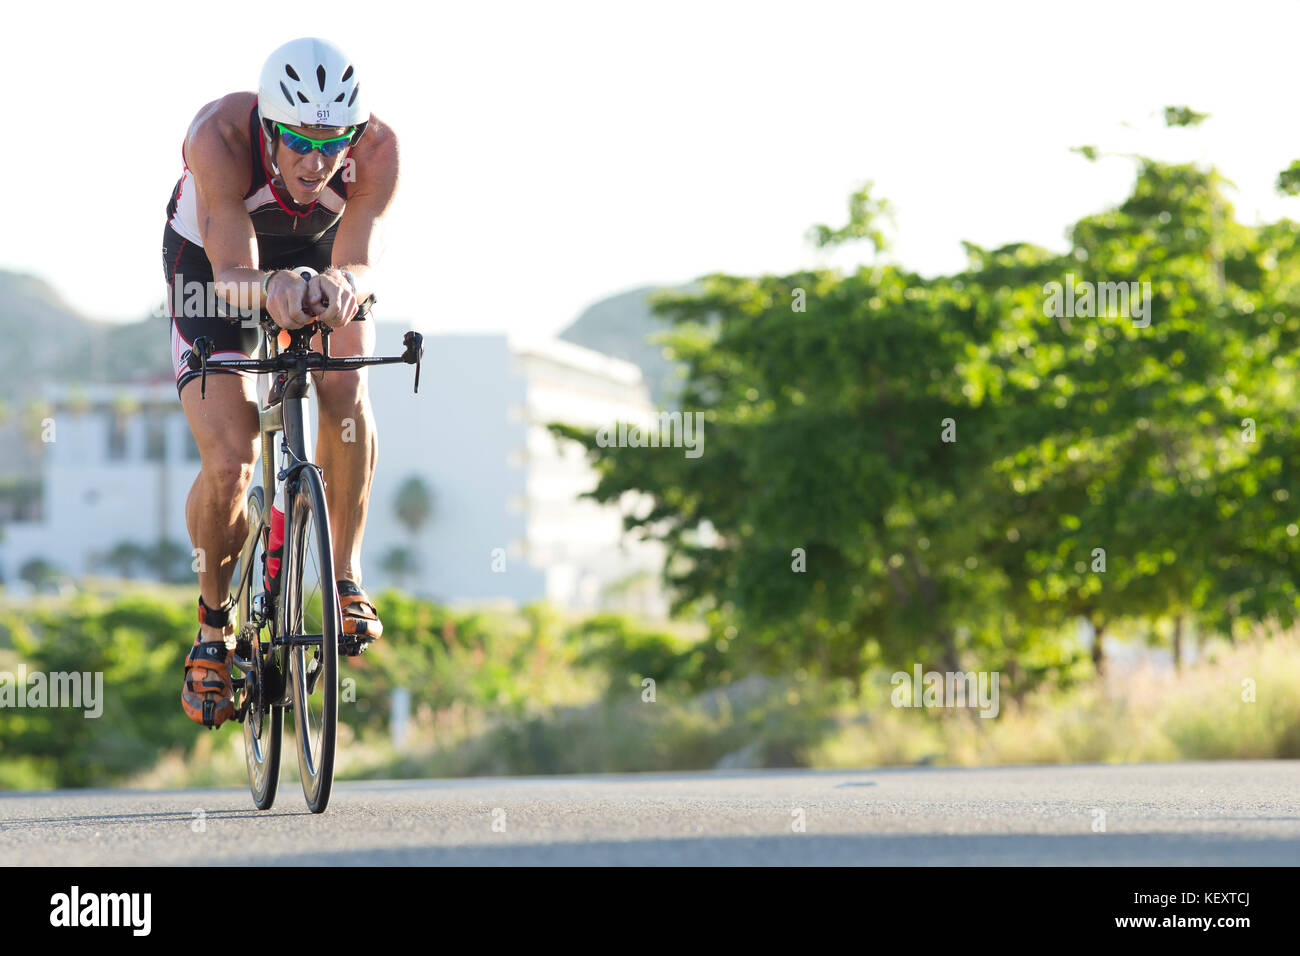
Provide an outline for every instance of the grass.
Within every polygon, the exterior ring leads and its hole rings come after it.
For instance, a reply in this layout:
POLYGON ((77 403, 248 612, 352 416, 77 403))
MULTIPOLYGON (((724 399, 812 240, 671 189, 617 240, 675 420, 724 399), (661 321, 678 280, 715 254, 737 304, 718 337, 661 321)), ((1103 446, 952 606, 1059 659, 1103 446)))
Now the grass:
MULTIPOLYGON (((589 621, 539 608, 450 614, 425 602, 385 595, 385 620, 393 620, 395 639, 342 669, 354 684, 344 701, 337 778, 438 777, 776 767, 854 768, 924 764, 957 766, 1273 758, 1300 758, 1300 631, 1231 644, 1208 642, 1201 657, 1178 674, 1146 667, 1066 690, 1046 688, 1017 701, 1004 681, 998 715, 988 720, 965 708, 893 708, 888 674, 872 674, 857 688, 803 679, 753 676, 701 692, 699 674, 671 666, 674 654, 700 640, 701 634, 589 621), (409 740, 399 749, 387 738, 388 695, 399 685, 412 691, 409 740), (657 676, 653 697, 642 690, 642 672, 657 676)), ((55 597, 0 602, 0 610, 70 607, 89 595, 112 604, 73 614, 46 636, 50 648, 110 648, 110 667, 133 667, 134 677, 113 678, 119 696, 131 690, 131 721, 56 723, 52 712, 16 712, 8 717, 11 738, 0 737, 0 788, 38 789, 52 784, 67 765, 70 731, 81 731, 83 761, 129 745, 141 754, 121 780, 134 787, 242 786, 245 776, 241 727, 233 723, 211 734, 185 722, 177 704, 180 648, 193 632, 187 618, 179 633, 175 662, 157 663, 159 619, 155 605, 177 610, 193 600, 189 591, 92 581, 75 603, 55 597), (140 737, 141 727, 168 732, 140 737)), ((282 779, 297 780, 292 718, 286 722, 282 779)), ((0 627, 0 671, 18 665, 17 655, 0 627)))
MULTIPOLYGON (((765 767, 855 768, 923 764, 962 766, 1096 762, 1133 762, 1300 757, 1300 638, 1293 634, 1270 641, 1227 646, 1178 675, 1139 670, 1105 684, 1063 693, 1042 692, 1017 704, 1004 695, 997 718, 981 718, 971 711, 894 708, 883 690, 847 700, 842 689, 752 677, 736 684, 685 700, 671 700, 671 688, 660 687, 657 701, 595 698, 516 719, 455 706, 417 724, 409 745, 399 751, 382 735, 359 737, 343 727, 338 779, 583 773, 765 767)), ((236 785, 244 780, 242 748, 237 731, 198 750, 188 762, 172 756, 132 783, 138 786, 236 785)), ((282 779, 296 781, 296 758, 286 751, 282 779)))
POLYGON ((1177 674, 1141 669, 1100 686, 1090 686, 1066 693, 1045 692, 1018 703, 1004 699, 999 717, 985 719, 965 713, 949 713, 938 718, 913 710, 878 709, 867 714, 839 713, 841 728, 808 752, 810 766, 843 767, 908 764, 922 761, 959 766, 1096 762, 1155 762, 1181 760, 1300 758, 1300 639, 1291 633, 1275 640, 1220 647, 1211 657, 1177 674))

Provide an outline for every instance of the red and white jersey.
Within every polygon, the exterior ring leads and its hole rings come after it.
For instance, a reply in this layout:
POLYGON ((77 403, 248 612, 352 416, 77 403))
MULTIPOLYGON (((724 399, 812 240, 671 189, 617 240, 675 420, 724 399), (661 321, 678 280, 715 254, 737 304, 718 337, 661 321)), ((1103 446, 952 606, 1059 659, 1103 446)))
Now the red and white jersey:
MULTIPOLYGON (((273 184, 273 176, 265 161, 265 134, 255 105, 249 116, 251 185, 243 200, 252 221, 258 244, 260 261, 278 260, 320 243, 339 222, 346 204, 346 185, 344 174, 350 164, 344 163, 315 201, 306 207, 296 204, 284 189, 273 184)), ((201 247, 202 243, 197 221, 196 190, 193 174, 187 164, 167 207, 168 225, 188 243, 201 247)))

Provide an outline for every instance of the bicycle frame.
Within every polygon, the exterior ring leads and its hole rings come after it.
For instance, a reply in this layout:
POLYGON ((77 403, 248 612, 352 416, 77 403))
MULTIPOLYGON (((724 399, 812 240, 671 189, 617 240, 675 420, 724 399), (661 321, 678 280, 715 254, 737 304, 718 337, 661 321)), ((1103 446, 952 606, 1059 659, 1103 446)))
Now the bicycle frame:
MULTIPOLYGON (((186 357, 188 367, 201 373, 201 393, 205 398, 207 369, 238 369, 258 373, 259 417, 263 488, 267 511, 274 506, 280 482, 285 483, 285 543, 293 540, 292 520, 298 473, 303 468, 320 469, 312 460, 309 401, 311 372, 324 372, 395 363, 415 364, 415 389, 418 393, 420 362, 423 351, 421 334, 409 330, 403 338, 404 352, 399 356, 330 357, 329 350, 329 328, 318 323, 290 332, 290 344, 283 350, 278 349, 279 328, 265 318, 262 322, 264 358, 207 361, 214 348, 204 336, 196 339, 186 357), (276 469, 275 435, 283 434, 280 449, 285 459, 283 467, 276 469), (320 332, 321 352, 310 351, 311 338, 320 332)), ((290 637, 292 623, 282 617, 286 604, 276 595, 263 590, 253 595, 254 620, 240 625, 265 626, 270 637, 270 660, 278 660, 281 676, 287 675, 291 645, 320 645, 320 637, 290 637)), ((250 562, 251 554, 240 555, 241 587, 254 584, 242 578, 259 572, 250 562)), ((284 705, 289 685, 284 681, 275 700, 263 700, 264 707, 284 705)), ((254 666, 251 660, 235 656, 234 663, 246 675, 254 666)), ((266 514, 261 528, 256 529, 258 536, 266 530, 266 514)), ((240 720, 246 716, 241 706, 240 720)))
MULTIPOLYGON (((262 465, 262 485, 268 509, 275 507, 280 484, 284 483, 284 542, 292 541, 294 529, 289 526, 296 512, 294 501, 297 491, 296 472, 303 467, 314 467, 309 403, 311 382, 303 359, 293 372, 281 371, 273 383, 263 374, 258 381, 259 406, 258 410, 262 465), (277 471, 275 437, 282 434, 283 467, 277 471)), ((270 659, 276 663, 283 678, 289 671, 288 653, 291 643, 320 644, 319 639, 293 638, 290 621, 281 617, 287 605, 278 594, 263 590, 254 597, 270 639, 270 659)), ((279 355, 276 335, 263 334, 263 347, 269 360, 279 355)), ((288 694, 288 680, 281 680, 278 700, 263 699, 263 706, 282 706, 288 694)), ((234 662, 246 673, 253 663, 236 657, 234 662)), ((328 357, 328 332, 322 334, 323 356, 328 357)), ((264 527, 258 529, 258 534, 265 533, 265 514, 264 527)))

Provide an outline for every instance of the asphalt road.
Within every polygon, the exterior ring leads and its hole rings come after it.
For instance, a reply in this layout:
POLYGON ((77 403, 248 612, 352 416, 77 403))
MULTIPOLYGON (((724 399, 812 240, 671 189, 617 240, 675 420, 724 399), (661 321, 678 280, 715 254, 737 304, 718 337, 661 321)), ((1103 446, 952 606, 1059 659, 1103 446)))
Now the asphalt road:
POLYGON ((1300 760, 1112 766, 1092 765, 967 769, 916 768, 867 771, 752 771, 338 783, 326 814, 308 814, 296 781, 284 780, 274 809, 256 812, 246 790, 139 791, 113 790, 0 794, 0 864, 69 866, 234 864, 379 865, 1119 865, 1300 865, 1300 760))

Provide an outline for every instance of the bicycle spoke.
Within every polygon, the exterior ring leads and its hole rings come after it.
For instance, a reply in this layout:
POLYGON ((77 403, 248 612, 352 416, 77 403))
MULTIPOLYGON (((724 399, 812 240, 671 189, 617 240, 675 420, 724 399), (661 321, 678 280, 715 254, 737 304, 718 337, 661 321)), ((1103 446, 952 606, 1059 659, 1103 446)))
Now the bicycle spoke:
POLYGON ((337 664, 338 612, 332 577, 332 562, 323 492, 313 472, 305 476, 294 509, 292 525, 291 574, 285 585, 294 676, 295 720, 299 736, 300 767, 305 795, 314 813, 325 809, 332 779, 336 736, 338 683, 337 664))
POLYGON ((240 700, 243 711, 243 732, 247 772, 255 806, 261 810, 269 809, 273 804, 277 787, 281 751, 282 709, 267 704, 268 693, 265 675, 275 662, 269 648, 270 632, 263 630, 254 600, 263 590, 262 576, 265 545, 265 507, 263 489, 255 488, 249 495, 247 510, 249 536, 241 551, 236 576, 236 602, 241 641, 246 642, 248 657, 240 700))

